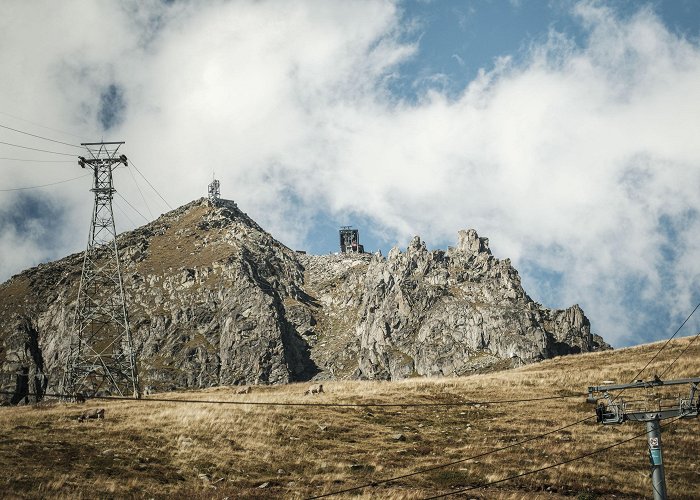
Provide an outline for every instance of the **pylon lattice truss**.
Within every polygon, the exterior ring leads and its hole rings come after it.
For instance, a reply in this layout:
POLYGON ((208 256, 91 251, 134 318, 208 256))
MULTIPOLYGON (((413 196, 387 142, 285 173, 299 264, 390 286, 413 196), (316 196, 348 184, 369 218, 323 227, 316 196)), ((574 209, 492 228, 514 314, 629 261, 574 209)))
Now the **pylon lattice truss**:
POLYGON ((113 195, 116 191, 113 186, 113 171, 120 164, 128 165, 125 155, 116 156, 122 142, 82 143, 87 149, 89 158, 80 157, 80 167, 93 169, 93 186, 91 190, 95 196, 92 218, 82 271, 74 326, 63 384, 63 392, 72 396, 83 394, 88 396, 100 393, 139 397, 140 393, 134 350, 129 324, 118 250, 112 204, 113 195))

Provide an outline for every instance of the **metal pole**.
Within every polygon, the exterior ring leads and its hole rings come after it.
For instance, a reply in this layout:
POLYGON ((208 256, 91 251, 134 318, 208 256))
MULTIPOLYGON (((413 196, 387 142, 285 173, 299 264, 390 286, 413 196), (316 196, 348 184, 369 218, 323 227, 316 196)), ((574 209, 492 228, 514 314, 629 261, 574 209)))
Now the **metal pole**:
POLYGON ((661 431, 659 418, 657 417, 646 422, 648 438, 651 468, 652 484, 654 495, 654 500, 667 500, 665 477, 662 453, 661 438, 661 431))
POLYGON ((700 383, 700 377, 663 381, 658 376, 650 381, 639 381, 629 384, 594 386, 589 387, 588 401, 596 404, 596 414, 598 421, 604 424, 621 424, 627 421, 636 422, 645 422, 648 439, 649 456, 654 500, 667 500, 667 495, 662 450, 660 421, 666 419, 674 419, 697 418, 700 414, 700 401, 698 397, 698 387, 700 383), (678 395, 676 404, 661 407, 660 399, 653 404, 653 409, 649 404, 646 409, 629 408, 622 397, 616 403, 621 393, 614 397, 607 391, 613 390, 644 389, 658 387, 679 385, 681 384, 690 384, 690 396, 686 399, 678 395), (594 396, 595 393, 603 393, 608 404, 598 404, 599 398, 594 396))

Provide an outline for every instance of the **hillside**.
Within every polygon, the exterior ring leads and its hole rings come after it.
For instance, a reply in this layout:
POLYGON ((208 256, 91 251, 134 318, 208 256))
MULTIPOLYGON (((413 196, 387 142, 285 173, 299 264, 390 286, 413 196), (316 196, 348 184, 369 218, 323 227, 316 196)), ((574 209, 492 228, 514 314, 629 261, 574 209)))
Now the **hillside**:
MULTIPOLYGON (((584 395, 587 386, 607 380, 629 382, 663 345, 659 343, 625 349, 561 357, 507 371, 451 378, 415 378, 394 382, 368 381, 328 381, 321 395, 303 396, 308 384, 257 386, 248 394, 235 394, 236 386, 167 394, 171 399, 250 402, 407 404, 476 401, 492 403, 457 406, 351 407, 232 405, 212 403, 160 402, 152 398, 139 401, 90 401, 82 405, 46 402, 36 406, 0 407, 0 467, 7 472, 0 481, 4 498, 104 497, 171 498, 303 498, 382 480, 453 461, 464 460, 458 464, 371 487, 332 498, 420 498, 472 486, 478 488, 455 498, 504 499, 635 499, 651 497, 646 440, 642 437, 605 452, 539 473, 487 487, 479 485, 576 457, 643 432, 643 424, 604 426, 590 420, 533 441, 478 458, 463 460, 544 433, 595 414, 584 395), (87 408, 106 408, 105 419, 79 422, 75 418, 87 408), (501 404, 497 401, 573 394, 581 397, 531 402, 501 404)), ((682 420, 662 430, 669 498, 698 499, 700 429, 698 420, 682 420)), ((700 342, 694 343, 674 365, 665 378, 699 376, 700 342)), ((688 338, 673 341, 643 375, 645 380, 663 372, 690 342, 688 338)))
MULTIPOLYGON (((488 240, 472 230, 460 231, 456 246, 431 252, 417 236, 404 252, 395 247, 388 255, 354 254, 312 256, 292 251, 272 237, 228 199, 214 205, 202 198, 179 208, 142 227, 118 236, 131 327, 143 388, 149 392, 239 384, 273 384, 307 380, 370 379, 396 380, 416 376, 453 376, 519 366, 555 356, 609 348, 602 338, 592 333, 589 321, 578 305, 562 310, 549 309, 531 299, 521 286, 520 277, 508 259, 498 260, 489 249, 488 240)), ((22 393, 17 383, 18 372, 28 377, 30 392, 57 391, 71 337, 83 254, 77 254, 27 270, 0 285, 0 389, 22 393)))

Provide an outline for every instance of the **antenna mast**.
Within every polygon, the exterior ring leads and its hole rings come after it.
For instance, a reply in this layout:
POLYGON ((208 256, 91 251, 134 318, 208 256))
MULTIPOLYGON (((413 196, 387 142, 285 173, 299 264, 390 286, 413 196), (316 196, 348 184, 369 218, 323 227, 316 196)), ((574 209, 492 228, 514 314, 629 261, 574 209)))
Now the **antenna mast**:
POLYGON ((212 182, 208 186, 208 197, 213 206, 217 206, 220 199, 220 181, 214 178, 212 182))
POLYGON ((120 164, 127 165, 126 155, 116 156, 123 142, 82 143, 86 147, 89 157, 79 157, 79 166, 93 170, 93 192, 95 196, 92 219, 84 259, 78 296, 73 335, 67 360, 62 389, 64 394, 75 397, 79 394, 90 396, 101 392, 123 396, 131 394, 137 398, 141 397, 131 333, 129 325, 117 243, 112 204, 113 195, 116 191, 113 186, 113 171, 120 164))

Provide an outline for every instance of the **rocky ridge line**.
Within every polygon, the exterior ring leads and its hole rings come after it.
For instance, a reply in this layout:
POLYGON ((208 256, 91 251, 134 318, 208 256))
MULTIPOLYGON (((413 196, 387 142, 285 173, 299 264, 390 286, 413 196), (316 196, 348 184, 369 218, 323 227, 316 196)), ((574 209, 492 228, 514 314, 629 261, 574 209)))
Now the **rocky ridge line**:
MULTIPOLYGON (((313 379, 345 378, 398 379, 410 376, 460 375, 487 369, 504 368, 551 357, 610 347, 598 336, 591 333, 589 321, 577 305, 565 310, 550 310, 531 300, 521 287, 519 276, 508 260, 497 260, 490 252, 487 241, 472 230, 460 232, 457 247, 430 252, 418 237, 402 252, 395 248, 387 256, 358 254, 312 256, 296 253, 275 240, 231 201, 222 200, 215 206, 203 198, 166 214, 147 225, 118 236, 132 331, 143 384, 153 391, 235 384, 271 384, 313 379)), ((69 343, 83 256, 78 254, 22 272, 0 286, 0 387, 15 392, 14 403, 28 392, 57 391, 69 343)))

